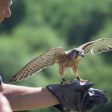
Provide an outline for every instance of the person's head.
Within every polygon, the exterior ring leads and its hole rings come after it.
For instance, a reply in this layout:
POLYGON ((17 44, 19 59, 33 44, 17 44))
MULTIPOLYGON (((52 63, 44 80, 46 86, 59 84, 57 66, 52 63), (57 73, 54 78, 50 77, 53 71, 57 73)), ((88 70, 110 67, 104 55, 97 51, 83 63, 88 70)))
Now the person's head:
POLYGON ((10 5, 12 4, 12 0, 0 0, 0 22, 1 22, 6 18, 11 16, 10 5))

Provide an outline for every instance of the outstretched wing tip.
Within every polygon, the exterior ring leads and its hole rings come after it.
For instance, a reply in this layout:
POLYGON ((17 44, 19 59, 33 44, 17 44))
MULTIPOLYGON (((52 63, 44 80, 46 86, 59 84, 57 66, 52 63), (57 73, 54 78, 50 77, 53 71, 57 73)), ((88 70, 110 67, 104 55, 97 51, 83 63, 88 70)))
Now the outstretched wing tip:
POLYGON ((92 54, 92 55, 104 52, 107 52, 112 50, 112 38, 99 38, 101 39, 96 39, 98 40, 88 42, 80 46, 80 49, 81 47, 84 51, 86 56, 89 52, 90 53, 92 54))

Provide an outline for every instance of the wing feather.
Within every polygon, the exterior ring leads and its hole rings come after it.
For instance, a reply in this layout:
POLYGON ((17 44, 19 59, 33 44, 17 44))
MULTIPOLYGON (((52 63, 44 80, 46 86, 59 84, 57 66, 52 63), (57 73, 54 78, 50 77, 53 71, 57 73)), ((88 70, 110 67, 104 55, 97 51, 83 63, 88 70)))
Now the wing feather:
POLYGON ((79 47, 80 48, 83 50, 84 50, 85 55, 89 53, 94 54, 105 52, 110 51, 112 50, 112 38, 106 38, 102 39, 99 39, 94 41, 88 42, 84 44, 79 47))
POLYGON ((43 69, 56 63, 57 59, 58 56, 63 55, 64 55, 64 49, 62 48, 55 48, 51 49, 44 53, 38 57, 34 58, 33 60, 28 63, 19 71, 11 78, 10 83, 13 83, 17 81, 18 80, 20 80, 24 78, 28 78, 27 77, 32 75, 33 73, 38 72, 43 69))

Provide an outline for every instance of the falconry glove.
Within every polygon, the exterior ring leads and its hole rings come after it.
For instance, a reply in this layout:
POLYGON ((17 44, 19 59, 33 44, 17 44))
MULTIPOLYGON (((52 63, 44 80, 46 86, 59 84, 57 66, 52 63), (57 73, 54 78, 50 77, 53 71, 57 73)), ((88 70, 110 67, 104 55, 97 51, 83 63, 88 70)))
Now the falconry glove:
POLYGON ((85 112, 91 109, 96 105, 103 103, 106 103, 107 102, 107 98, 104 91, 92 88, 89 88, 95 84, 91 82, 81 82, 77 80, 64 84, 58 84, 48 85, 47 88, 51 93, 57 97, 60 103, 61 104, 55 105, 56 108, 62 112, 72 112, 76 111, 81 112, 85 112))

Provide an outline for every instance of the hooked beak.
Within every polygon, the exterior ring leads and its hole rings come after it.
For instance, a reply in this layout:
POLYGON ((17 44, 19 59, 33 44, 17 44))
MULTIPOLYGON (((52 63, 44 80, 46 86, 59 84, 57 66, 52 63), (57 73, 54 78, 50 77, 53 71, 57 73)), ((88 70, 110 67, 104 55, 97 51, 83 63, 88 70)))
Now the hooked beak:
POLYGON ((84 53, 80 53, 80 56, 83 57, 85 56, 84 53))
POLYGON ((84 54, 80 56, 84 58, 86 56, 84 54))

